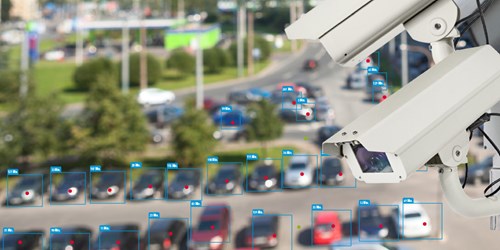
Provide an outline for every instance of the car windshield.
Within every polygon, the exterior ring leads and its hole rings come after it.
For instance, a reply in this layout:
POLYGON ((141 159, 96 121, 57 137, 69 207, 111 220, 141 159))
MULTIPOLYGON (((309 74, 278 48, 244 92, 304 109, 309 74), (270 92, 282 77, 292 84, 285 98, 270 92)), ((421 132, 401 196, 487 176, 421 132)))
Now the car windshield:
POLYGON ((101 175, 100 182, 107 183, 111 183, 118 182, 121 178, 122 173, 109 173, 101 175))
POLYGON ((330 224, 319 224, 317 225, 316 225, 315 229, 321 231, 325 232, 328 231, 332 231, 332 225, 330 224))
POLYGON ((288 167, 292 170, 302 170, 306 168, 306 164, 302 163, 292 163, 290 167, 288 167))
POLYGON ((136 186, 146 186, 156 182, 161 178, 161 173, 160 175, 152 174, 151 174, 147 173, 149 174, 141 175, 141 176, 137 182, 136 186))
POLYGON ((99 240, 100 242, 100 248, 108 248, 117 245, 118 242, 116 241, 120 241, 120 243, 122 243, 126 240, 124 232, 105 232, 101 233, 97 243, 99 244, 99 240))
POLYGON ((199 223, 198 228, 198 230, 201 231, 207 231, 216 230, 220 228, 220 222, 217 220, 203 220, 199 223))
POLYGON ((221 169, 218 173, 216 179, 217 180, 234 179, 236 176, 236 172, 232 169, 221 169))
POLYGON ((271 175, 274 171, 274 170, 272 166, 270 167, 260 167, 256 168, 253 174, 253 176, 257 178, 260 177, 267 176, 271 175))
POLYGON ((28 176, 30 177, 25 177, 20 180, 17 184, 16 186, 19 187, 33 186, 37 184, 42 177, 40 176, 28 176))
POLYGON ((266 222, 253 222, 253 229, 255 233, 262 234, 269 234, 274 233, 273 230, 272 226, 270 223, 266 222))
POLYGON ((341 167, 340 162, 338 162, 334 160, 327 160, 326 162, 325 160, 322 171, 325 174, 336 174, 340 172, 341 171, 341 167))
POLYGON ((421 216, 421 214, 417 212, 413 213, 409 213, 405 214, 405 218, 420 218, 421 216))
POLYGON ((34 242, 35 241, 39 240, 40 234, 21 234, 18 233, 14 234, 4 234, 3 239, 3 250, 24 250, 33 249, 29 246, 34 246, 39 244, 34 242), (22 246, 19 246, 19 240, 23 241, 22 242, 22 246))
POLYGON ((192 181, 193 179, 193 177, 194 173, 190 172, 181 172, 177 174, 175 178, 176 181, 181 182, 192 181))
POLYGON ((381 215, 380 216, 380 212, 376 209, 360 209, 360 217, 362 221, 375 221, 379 219, 381 215))

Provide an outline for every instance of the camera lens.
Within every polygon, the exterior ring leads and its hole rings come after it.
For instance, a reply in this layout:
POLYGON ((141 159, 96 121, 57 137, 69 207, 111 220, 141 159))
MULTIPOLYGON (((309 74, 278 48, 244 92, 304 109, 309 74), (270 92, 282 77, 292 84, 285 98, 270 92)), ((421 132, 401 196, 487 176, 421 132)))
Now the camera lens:
POLYGON ((354 153, 363 173, 385 173, 394 172, 390 164, 386 154, 382 152, 373 152, 369 151, 361 145, 357 145, 353 147, 354 153))

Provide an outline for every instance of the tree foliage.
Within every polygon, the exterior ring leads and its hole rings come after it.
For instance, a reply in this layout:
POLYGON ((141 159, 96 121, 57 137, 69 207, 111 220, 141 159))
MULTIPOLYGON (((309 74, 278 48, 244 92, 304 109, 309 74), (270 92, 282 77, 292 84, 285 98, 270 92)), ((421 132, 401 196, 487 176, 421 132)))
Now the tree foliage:
POLYGON ((82 90, 89 90, 101 75, 107 75, 111 77, 109 77, 110 83, 115 84, 117 83, 117 72, 116 65, 110 60, 106 58, 103 57, 90 60, 77 67, 73 75, 73 80, 77 89, 82 90))
POLYGON ((14 109, 3 121, 0 125, 0 157, 5 164, 14 164, 20 160, 24 163, 28 163, 32 156, 40 155, 45 159, 54 154, 62 151, 65 139, 60 132, 65 123, 61 121, 60 115, 62 108, 62 104, 55 95, 44 97, 40 97, 32 95, 19 101, 14 109))
POLYGON ((215 126, 207 122, 209 119, 208 115, 204 110, 196 110, 193 99, 189 99, 186 103, 185 107, 186 109, 184 115, 172 125, 173 140, 172 145, 178 162, 183 166, 200 166, 204 163, 205 159, 214 149, 216 145, 216 141, 213 137, 213 133, 215 132, 215 126))
POLYGON ((209 74, 216 74, 222 72, 223 68, 231 65, 231 59, 226 50, 224 50, 220 48, 216 47, 204 50, 204 55, 203 59, 205 72, 209 74))
POLYGON ((100 76, 97 81, 91 88, 88 99, 86 100, 84 113, 82 119, 72 133, 73 142, 78 152, 87 160, 102 161, 122 159, 129 152, 144 150, 148 142, 149 136, 144 116, 135 100, 129 96, 125 96, 120 93, 118 87, 114 84, 109 84, 110 81, 109 76, 100 76))
POLYGON ((14 101, 18 98, 19 88, 19 77, 20 75, 18 71, 7 70, 3 70, 1 71, 0 72, 0 103, 12 101, 14 101))
MULTIPOLYGON (((147 73, 148 85, 151 86, 157 83, 161 79, 162 73, 162 66, 159 60, 154 56, 150 54, 147 54, 147 73)), ((130 82, 131 86, 140 86, 140 53, 135 53, 130 55, 129 62, 130 82)))
POLYGON ((264 148, 266 147, 266 142, 279 138, 283 135, 284 124, 277 113, 275 105, 268 101, 262 99, 262 101, 252 104, 249 109, 249 112, 254 113, 254 117, 247 127, 247 135, 249 141, 257 141, 261 142, 264 148))
POLYGON ((178 49, 180 50, 174 50, 168 59, 166 64, 167 68, 176 70, 184 76, 184 77, 195 72, 196 62, 194 57, 188 53, 183 50, 178 49))

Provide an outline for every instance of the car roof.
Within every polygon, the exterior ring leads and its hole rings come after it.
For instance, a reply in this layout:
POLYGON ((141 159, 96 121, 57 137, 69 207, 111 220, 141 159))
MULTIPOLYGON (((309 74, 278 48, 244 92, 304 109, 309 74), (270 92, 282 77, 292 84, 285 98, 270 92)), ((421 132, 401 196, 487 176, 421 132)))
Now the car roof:
POLYGON ((290 161, 292 163, 307 163, 309 160, 309 156, 305 155, 294 155, 290 161))
POLYGON ((316 215, 315 222, 318 223, 330 223, 334 222, 338 220, 338 215, 336 212, 330 211, 326 211, 324 212, 318 212, 316 215))
POLYGON ((266 215, 264 216, 254 216, 249 220, 254 223, 270 223, 270 224, 274 222, 278 217, 274 215, 266 215))
POLYGON ((113 230, 139 230, 139 226, 136 224, 131 223, 127 223, 125 224, 116 224, 110 225, 110 229, 113 230))

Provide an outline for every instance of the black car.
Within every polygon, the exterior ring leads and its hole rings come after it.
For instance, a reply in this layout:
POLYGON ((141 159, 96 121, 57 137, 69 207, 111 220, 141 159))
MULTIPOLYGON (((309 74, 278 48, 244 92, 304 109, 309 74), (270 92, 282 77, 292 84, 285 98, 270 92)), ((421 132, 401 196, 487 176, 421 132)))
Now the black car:
POLYGON ((299 87, 303 87, 306 91, 307 95, 308 98, 312 98, 316 99, 325 96, 324 91, 322 87, 313 85, 309 83, 305 82, 299 82, 295 84, 299 87))
POLYGON ((162 170, 147 170, 138 177, 131 190, 130 197, 133 201, 134 199, 138 200, 149 199, 159 196, 163 195, 163 191, 164 171, 162 170))
POLYGON ((64 250, 68 249, 77 250, 88 250, 90 245, 90 241, 92 238, 92 230, 88 228, 84 227, 69 227, 61 229, 62 233, 54 233, 50 235, 49 240, 50 250, 64 250))
POLYGON ((320 173, 320 180, 322 184, 327 185, 337 185, 343 182, 344 180, 343 172, 343 168, 340 160, 336 158, 325 158, 323 161, 320 173))
POLYGON ((21 175, 17 178, 20 178, 12 189, 8 188, 8 192, 5 202, 4 200, 4 205, 11 206, 17 206, 25 204, 32 204, 39 200, 43 198, 43 195, 47 190, 49 182, 46 177, 42 174, 24 174, 26 175, 21 175))
POLYGON ((117 196, 124 187, 124 183, 125 179, 124 173, 120 172, 102 172, 99 179, 97 183, 93 185, 91 192, 91 199, 108 199, 117 196))
POLYGON ((207 185, 207 194, 229 194, 234 192, 240 187, 241 179, 241 174, 239 169, 239 165, 226 165, 221 167, 216 174, 210 181, 207 185))
POLYGON ((185 221, 176 219, 157 219, 152 221, 152 224, 150 225, 149 232, 146 232, 142 240, 143 249, 156 249, 160 250, 179 249, 183 250, 187 248, 186 244, 187 244, 186 240, 187 226, 185 221))
POLYGON ((70 172, 62 174, 62 178, 60 182, 52 189, 51 194, 51 201, 64 201, 76 199, 83 193, 85 192, 86 185, 86 180, 87 178, 85 172, 81 171, 76 171, 74 172, 70 172))
POLYGON ((341 130, 341 128, 337 126, 323 126, 318 130, 317 139, 319 144, 321 144, 335 134, 341 130))
POLYGON ((2 250, 42 250, 46 248, 43 235, 43 231, 39 230, 26 232, 22 231, 16 231, 16 232, 12 234, 3 234, 3 240, 2 244, 3 244, 2 250))
POLYGON ((305 61, 303 66, 303 70, 308 71, 313 71, 317 69, 318 67, 318 61, 313 59, 309 59, 305 61))
POLYGON ((356 217, 359 221, 359 225, 358 232, 361 237, 368 238, 386 238, 389 234, 389 230, 386 224, 387 224, 386 220, 382 215, 379 207, 374 204, 367 206, 361 206, 356 209, 356 217))
POLYGON ((248 180, 248 189, 263 191, 275 189, 277 187, 278 181, 280 178, 280 173, 276 171, 276 167, 273 165, 261 165, 256 167, 251 175, 248 180))
POLYGON ((255 247, 262 248, 276 248, 279 242, 278 236, 279 224, 279 216, 254 216, 250 221, 250 225, 246 232, 245 240, 247 246, 255 248, 255 247))
MULTIPOLYGON (((493 165, 493 157, 488 157, 482 161, 469 167, 468 171, 467 184, 475 184, 477 180, 479 183, 488 184, 489 182, 489 171, 493 165)), ((460 178, 461 182, 462 183, 463 183, 465 176, 461 176, 460 178)))
POLYGON ((134 224, 124 224, 122 225, 111 225, 109 231, 101 231, 98 236, 93 245, 94 250, 140 250, 139 231, 139 226, 134 224))
POLYGON ((199 170, 191 169, 180 169, 172 180, 171 180, 167 190, 168 198, 177 199, 183 199, 193 195, 194 191, 200 186, 200 175, 201 175, 199 170))

